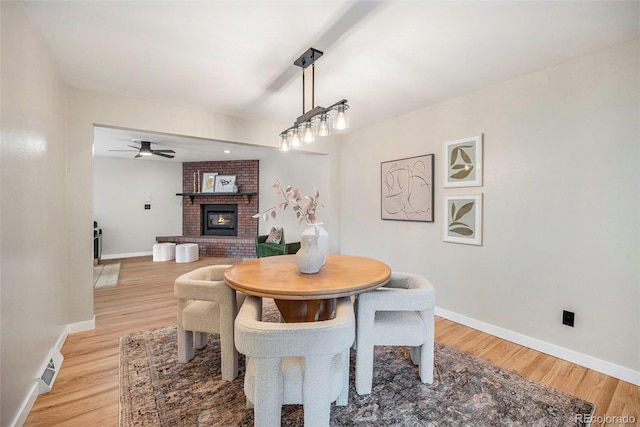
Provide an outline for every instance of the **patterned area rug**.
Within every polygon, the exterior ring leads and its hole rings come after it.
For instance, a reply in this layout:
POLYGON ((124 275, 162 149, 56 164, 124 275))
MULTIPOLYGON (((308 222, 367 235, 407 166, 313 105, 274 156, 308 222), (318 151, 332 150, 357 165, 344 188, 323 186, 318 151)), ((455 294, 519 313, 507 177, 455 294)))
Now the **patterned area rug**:
POLYGON ((116 263, 104 264, 93 267, 94 287, 96 289, 104 288, 108 288, 117 286, 121 264, 118 262, 116 263))
MULTIPOLYGON (((593 414, 595 405, 538 383, 485 361, 436 342, 434 384, 428 385, 420 383, 416 366, 411 364, 408 347, 376 347, 372 395, 358 396, 354 388, 354 356, 352 360, 349 404, 343 408, 332 405, 330 426, 584 426, 576 414, 593 414)), ((135 333, 121 337, 120 348, 120 426, 253 426, 253 411, 247 408, 243 389, 244 357, 240 356, 240 376, 232 382, 221 380, 218 336, 210 336, 208 346, 196 352, 195 358, 188 364, 177 364, 176 326, 135 333)), ((303 426, 302 405, 284 405, 282 412, 282 426, 303 426)))

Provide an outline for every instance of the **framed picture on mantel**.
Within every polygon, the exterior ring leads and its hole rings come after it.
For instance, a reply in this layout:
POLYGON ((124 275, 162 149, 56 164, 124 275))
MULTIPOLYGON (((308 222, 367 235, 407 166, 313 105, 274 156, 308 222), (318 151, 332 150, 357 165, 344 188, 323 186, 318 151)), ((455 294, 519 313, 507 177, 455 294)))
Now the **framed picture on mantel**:
POLYGON ((214 192, 215 184, 215 180, 218 173, 205 173, 203 174, 202 185, 202 192, 205 193, 212 193, 214 192))
POLYGON ((215 179, 215 183, 214 192, 230 193, 234 192, 234 188, 236 180, 236 175, 216 175, 215 179))

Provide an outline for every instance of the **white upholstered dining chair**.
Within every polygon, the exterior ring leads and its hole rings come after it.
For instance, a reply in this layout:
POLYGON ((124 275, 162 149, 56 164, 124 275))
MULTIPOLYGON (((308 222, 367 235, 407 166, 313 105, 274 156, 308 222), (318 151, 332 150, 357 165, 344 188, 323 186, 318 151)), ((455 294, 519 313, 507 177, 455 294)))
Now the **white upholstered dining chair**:
POLYGON ((254 424, 258 427, 280 426, 282 404, 303 404, 304 426, 329 426, 331 403, 335 400, 337 405, 343 406, 347 404, 348 394, 350 348, 355 338, 355 320, 351 298, 338 299, 335 318, 326 321, 291 323, 279 323, 262 321, 262 299, 250 295, 244 303, 236 319, 236 329, 235 342, 239 352, 247 356, 244 388, 248 407, 254 407, 254 424))
POLYGON ((356 303, 357 332, 356 343, 356 371, 355 382, 357 394, 371 394, 373 373, 374 345, 395 346, 411 346, 411 361, 418 366, 421 382, 429 384, 433 382, 434 350, 434 322, 435 290, 429 281, 420 275, 400 272, 392 272, 391 279, 385 286, 358 295, 356 303))
POLYGON ((231 381, 238 376, 238 353, 234 345, 234 323, 235 317, 246 296, 227 286, 224 280, 224 271, 231 265, 212 265, 199 268, 184 274, 177 278, 174 283, 174 294, 178 299, 177 315, 178 345, 178 363, 188 363, 194 356, 194 340, 196 348, 200 349, 207 345, 207 333, 219 334, 220 338, 221 370, 223 379, 231 381))

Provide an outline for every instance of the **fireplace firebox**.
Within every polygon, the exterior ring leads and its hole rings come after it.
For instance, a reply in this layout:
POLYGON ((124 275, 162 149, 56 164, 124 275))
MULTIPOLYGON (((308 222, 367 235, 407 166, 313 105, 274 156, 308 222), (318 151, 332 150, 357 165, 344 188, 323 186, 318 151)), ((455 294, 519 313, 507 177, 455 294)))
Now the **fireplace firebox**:
POLYGON ((237 219, 238 207, 234 204, 206 204, 202 206, 202 235, 227 236, 237 236, 237 219))

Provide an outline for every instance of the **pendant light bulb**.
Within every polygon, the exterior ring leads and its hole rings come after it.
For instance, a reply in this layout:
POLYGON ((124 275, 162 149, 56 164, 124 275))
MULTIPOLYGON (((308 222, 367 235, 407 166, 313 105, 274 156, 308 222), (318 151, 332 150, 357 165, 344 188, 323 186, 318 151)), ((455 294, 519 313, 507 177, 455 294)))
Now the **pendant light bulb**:
POLYGON ((292 131, 290 145, 293 148, 300 148, 301 144, 301 141, 298 129, 293 129, 292 131))
POLYGON ((281 137, 279 145, 279 150, 285 152, 290 150, 288 136, 285 132, 285 134, 281 134, 280 137, 281 137))
POLYGON ((304 124, 302 135, 302 141, 306 143, 311 143, 315 142, 315 138, 314 125, 309 121, 304 124))
POLYGON ((348 119, 346 113, 346 109, 344 104, 336 106, 336 116, 333 125, 334 129, 343 130, 348 128, 348 119))
POLYGON ((330 133, 330 131, 328 123, 328 114, 325 113, 321 114, 320 119, 318 126, 318 135, 321 136, 328 136, 330 133))

